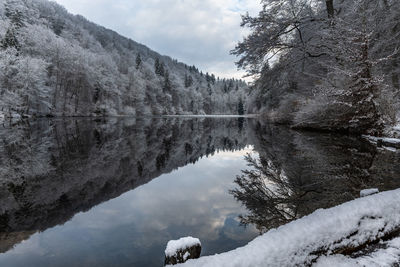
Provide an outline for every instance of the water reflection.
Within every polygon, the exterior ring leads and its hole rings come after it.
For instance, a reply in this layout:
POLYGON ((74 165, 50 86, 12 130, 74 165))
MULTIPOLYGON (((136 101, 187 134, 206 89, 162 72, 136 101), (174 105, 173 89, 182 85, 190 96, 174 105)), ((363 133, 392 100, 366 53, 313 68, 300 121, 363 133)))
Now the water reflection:
POLYGON ((328 208, 359 197, 360 190, 367 188, 378 188, 382 191, 400 188, 400 158, 397 152, 377 148, 366 141, 359 138, 329 134, 303 133, 295 132, 285 128, 270 126, 262 126, 256 123, 253 127, 255 149, 260 153, 259 157, 246 156, 246 160, 251 168, 245 169, 242 174, 235 179, 236 186, 230 193, 247 208, 248 212, 240 216, 241 223, 245 225, 255 225, 260 232, 264 232, 310 213, 319 208, 328 208))
POLYGON ((231 118, 155 118, 151 119, 111 119, 95 121, 90 119, 46 120, 3 127, 0 131, 0 266, 161 266, 166 241, 188 235, 193 235, 202 239, 204 255, 223 252, 244 245, 259 233, 308 214, 319 208, 327 208, 358 197, 360 189, 375 187, 383 191, 399 187, 400 160, 397 153, 378 149, 367 142, 353 137, 295 132, 285 128, 261 124, 257 119, 231 118), (240 222, 250 227, 241 227, 240 222))
POLYGON ((53 121, 43 120, 31 125, 26 124, 0 130, 2 143, 0 157, 2 177, 0 187, 1 212, 0 217, 1 266, 159 266, 163 261, 163 251, 168 240, 187 235, 195 235, 203 240, 205 255, 225 251, 245 244, 257 234, 254 228, 244 229, 239 226, 238 214, 245 211, 227 192, 233 185, 233 178, 245 165, 243 158, 248 142, 247 121, 239 125, 237 119, 172 119, 135 120, 131 119, 98 121, 86 120, 53 121))

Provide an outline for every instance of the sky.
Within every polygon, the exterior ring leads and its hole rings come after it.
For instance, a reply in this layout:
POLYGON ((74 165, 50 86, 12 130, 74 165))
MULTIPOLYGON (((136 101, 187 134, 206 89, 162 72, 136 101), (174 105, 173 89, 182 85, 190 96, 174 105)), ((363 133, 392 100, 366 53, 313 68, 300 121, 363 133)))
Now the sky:
POLYGON ((228 78, 232 77, 240 78, 246 73, 242 70, 238 71, 234 63, 239 59, 228 52, 248 33, 248 29, 240 28, 241 16, 247 12, 255 16, 261 8, 260 0, 55 0, 73 14, 79 14, 96 23, 111 29, 125 36, 145 45, 161 54, 169 56, 189 65, 195 65, 204 72, 213 73, 218 76, 228 78))

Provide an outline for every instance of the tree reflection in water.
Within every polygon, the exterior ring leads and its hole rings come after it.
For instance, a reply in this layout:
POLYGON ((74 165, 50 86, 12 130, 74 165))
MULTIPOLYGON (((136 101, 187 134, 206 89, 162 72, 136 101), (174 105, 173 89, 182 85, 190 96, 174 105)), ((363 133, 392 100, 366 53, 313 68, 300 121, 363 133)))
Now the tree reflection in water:
POLYGON ((243 225, 253 224, 262 233, 309 214, 320 208, 329 208, 359 197, 360 190, 367 188, 378 188, 382 191, 400 188, 399 174, 400 170, 400 158, 396 152, 380 149, 359 138, 326 134, 306 133, 301 133, 280 127, 253 125, 253 139, 255 151, 259 153, 257 157, 250 155, 246 156, 249 168, 242 171, 242 175, 237 176, 235 180, 236 187, 229 192, 248 209, 248 213, 240 216, 240 220, 243 225))
POLYGON ((295 203, 299 193, 302 194, 296 187, 289 182, 284 172, 274 166, 272 162, 263 157, 258 159, 248 154, 245 158, 251 168, 247 170, 242 170, 243 174, 236 177, 235 182, 239 187, 230 191, 233 196, 239 201, 243 203, 250 212, 248 215, 241 215, 240 220, 243 225, 254 224, 260 232, 264 232, 272 228, 274 228, 286 223, 296 218, 297 214, 297 206, 295 203))

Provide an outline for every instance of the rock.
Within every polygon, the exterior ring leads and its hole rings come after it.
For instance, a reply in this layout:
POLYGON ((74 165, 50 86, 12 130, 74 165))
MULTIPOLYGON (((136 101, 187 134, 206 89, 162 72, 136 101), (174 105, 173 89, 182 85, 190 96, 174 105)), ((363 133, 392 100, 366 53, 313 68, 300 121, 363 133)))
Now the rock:
POLYGON ((200 257, 201 251, 201 244, 199 239, 191 237, 185 237, 178 240, 172 240, 168 242, 167 247, 165 251, 165 265, 173 265, 185 262, 190 259, 196 259, 200 257))

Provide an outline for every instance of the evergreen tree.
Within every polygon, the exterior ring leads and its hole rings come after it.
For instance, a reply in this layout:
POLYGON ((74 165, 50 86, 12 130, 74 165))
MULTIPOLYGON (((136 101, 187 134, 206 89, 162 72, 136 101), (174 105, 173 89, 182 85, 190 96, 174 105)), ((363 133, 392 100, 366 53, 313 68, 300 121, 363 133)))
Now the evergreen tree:
POLYGON ((224 93, 228 93, 228 88, 226 83, 224 83, 224 90, 223 88, 224 93))
POLYGON ((184 84, 185 82, 185 87, 187 88, 193 85, 193 79, 191 75, 189 75, 185 74, 185 79, 184 84))
POLYGON ((164 63, 161 62, 159 66, 159 74, 158 72, 159 75, 164 77, 166 72, 165 70, 165 66, 164 63))
POLYGON ((193 79, 191 75, 189 75, 188 78, 188 87, 192 86, 193 84, 193 79))
POLYGON ((167 69, 164 74, 164 82, 163 91, 166 92, 170 92, 172 88, 171 83, 169 77, 169 72, 167 69))
POLYGON ((205 76, 207 82, 210 83, 211 82, 211 78, 208 72, 207 72, 205 76))
POLYGON ((52 22, 52 26, 53 30, 56 35, 60 36, 63 30, 64 30, 65 24, 63 20, 59 18, 55 19, 53 19, 52 22))
POLYGON ((159 75, 160 71, 160 62, 159 58, 156 58, 155 63, 155 73, 159 75))
POLYGON ((240 97, 238 105, 238 114, 240 115, 244 115, 245 111, 244 109, 244 105, 242 100, 240 97))
POLYGON ((4 7, 5 12, 4 13, 7 18, 10 19, 11 23, 17 28, 20 28, 24 26, 23 18, 23 14, 20 10, 16 9, 17 3, 14 1, 7 1, 4 6, 4 7))
POLYGON ((136 69, 139 69, 142 62, 142 60, 140 54, 138 53, 136 57, 136 69))
POLYGON ((215 75, 213 74, 212 73, 211 77, 213 85, 215 85, 216 79, 215 75))
POLYGON ((1 43, 1 46, 3 49, 14 48, 18 50, 20 49, 20 45, 16 36, 15 31, 11 28, 9 28, 6 33, 1 43))
POLYGON ((157 75, 164 76, 165 72, 164 63, 160 62, 159 58, 156 58, 155 63, 155 72, 157 75))

